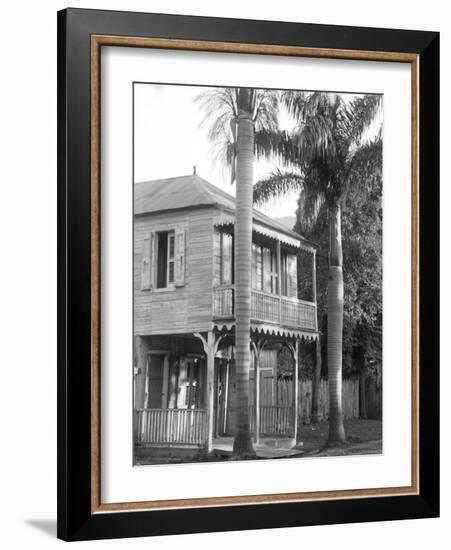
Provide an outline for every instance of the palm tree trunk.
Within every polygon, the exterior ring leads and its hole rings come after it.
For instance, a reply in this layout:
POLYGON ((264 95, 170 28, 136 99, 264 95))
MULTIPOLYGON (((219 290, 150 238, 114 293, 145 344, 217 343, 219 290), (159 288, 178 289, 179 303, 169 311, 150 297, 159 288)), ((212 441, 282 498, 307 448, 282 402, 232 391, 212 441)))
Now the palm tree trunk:
POLYGON ((315 369, 313 378, 312 391, 312 422, 315 423, 319 422, 319 390, 321 379, 321 371, 322 367, 321 354, 321 337, 318 333, 318 337, 315 343, 316 347, 316 358, 315 369))
POLYGON ((328 305, 328 327, 327 350, 329 397, 329 431, 328 446, 345 444, 345 436, 342 405, 342 352, 343 330, 343 303, 344 299, 343 284, 343 267, 341 232, 341 207, 339 203, 330 209, 329 226, 330 232, 328 295, 327 301, 328 305))
POLYGON ((246 113, 240 113, 237 124, 237 152, 236 197, 235 252, 235 306, 236 328, 235 340, 236 352, 236 371, 237 423, 233 449, 234 458, 241 459, 255 457, 250 431, 249 410, 250 337, 251 289, 251 264, 252 218, 253 170, 254 142, 254 127, 250 116, 246 113))

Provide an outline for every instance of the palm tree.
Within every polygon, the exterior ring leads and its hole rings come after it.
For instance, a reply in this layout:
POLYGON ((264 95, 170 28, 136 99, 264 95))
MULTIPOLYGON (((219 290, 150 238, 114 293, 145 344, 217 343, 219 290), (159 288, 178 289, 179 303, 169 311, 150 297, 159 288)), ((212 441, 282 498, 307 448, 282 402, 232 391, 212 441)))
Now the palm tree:
POLYGON ((234 440, 233 455, 238 459, 255 457, 250 431, 249 408, 250 335, 251 292, 252 202, 253 198, 254 130, 271 132, 276 130, 277 96, 272 92, 247 88, 212 88, 199 96, 198 99, 206 114, 203 122, 210 122, 209 136, 216 146, 217 154, 231 166, 231 182, 236 181, 235 265, 235 333, 236 389, 238 410, 236 432, 234 440))
POLYGON ((278 170, 254 186, 254 201, 260 202, 294 189, 302 191, 300 205, 302 218, 313 224, 321 207, 325 206, 328 211, 329 235, 329 271, 327 297, 328 320, 327 353, 330 410, 328 445, 343 445, 346 440, 343 420, 342 401, 342 345, 343 323, 343 261, 341 235, 341 218, 342 204, 348 191, 354 184, 371 186, 376 178, 381 178, 382 166, 382 137, 380 132, 370 141, 363 141, 362 137, 373 121, 381 103, 381 97, 373 95, 357 96, 349 102, 340 94, 317 92, 311 93, 288 91, 282 93, 282 100, 291 115, 297 122, 293 132, 262 132, 256 138, 257 146, 267 150, 269 146, 284 165, 284 170, 278 170))

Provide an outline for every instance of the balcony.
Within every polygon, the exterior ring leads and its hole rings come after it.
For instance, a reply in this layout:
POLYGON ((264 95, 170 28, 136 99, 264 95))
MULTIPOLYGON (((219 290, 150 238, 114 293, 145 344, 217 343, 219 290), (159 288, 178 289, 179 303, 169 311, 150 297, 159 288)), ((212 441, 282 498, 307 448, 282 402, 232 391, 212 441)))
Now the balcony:
MULTIPOLYGON (((267 293, 260 291, 252 290, 251 301, 251 319, 256 322, 268 323, 298 329, 303 329, 316 330, 316 303, 304 301, 294 298, 267 293)), ((214 319, 230 319, 234 317, 234 285, 215 287, 213 290, 213 315, 214 319)))

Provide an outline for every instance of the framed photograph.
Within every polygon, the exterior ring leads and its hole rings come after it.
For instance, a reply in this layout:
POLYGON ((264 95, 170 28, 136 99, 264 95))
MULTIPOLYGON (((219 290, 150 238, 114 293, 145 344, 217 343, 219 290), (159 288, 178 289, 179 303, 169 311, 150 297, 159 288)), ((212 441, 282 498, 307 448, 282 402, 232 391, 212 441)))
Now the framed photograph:
POLYGON ((439 34, 430 32, 88 10, 68 9, 58 13, 58 199, 59 203, 58 534, 64 541, 429 517, 439 515, 438 205, 439 201, 439 34))

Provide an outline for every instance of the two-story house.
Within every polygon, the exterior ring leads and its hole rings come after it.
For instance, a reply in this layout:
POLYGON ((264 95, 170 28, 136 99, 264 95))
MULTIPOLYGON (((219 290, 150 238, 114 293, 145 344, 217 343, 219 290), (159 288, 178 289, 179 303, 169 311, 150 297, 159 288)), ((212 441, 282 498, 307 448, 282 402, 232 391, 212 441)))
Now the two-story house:
MULTIPOLYGON (((135 184, 134 194, 134 246, 135 442, 142 445, 206 447, 210 452, 216 437, 234 434, 236 410, 234 348, 234 244, 235 198, 195 174, 135 184)), ((250 341, 252 356, 250 407, 251 426, 256 440, 265 435, 290 437, 296 442, 298 398, 298 343, 302 338, 313 339, 317 334, 314 245, 281 223, 253 210, 251 330, 250 341), (294 361, 290 402, 277 400, 277 354, 282 346, 289 347, 294 361), (310 270, 313 290, 310 302, 298 297, 298 256, 301 250, 311 254, 310 270)))

